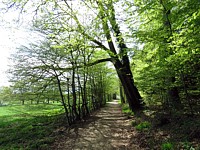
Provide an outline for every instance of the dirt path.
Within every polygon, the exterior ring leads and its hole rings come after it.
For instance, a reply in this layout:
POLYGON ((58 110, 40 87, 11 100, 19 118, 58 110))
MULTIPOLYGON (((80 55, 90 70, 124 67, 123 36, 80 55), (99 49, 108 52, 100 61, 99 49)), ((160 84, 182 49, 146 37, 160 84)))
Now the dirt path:
POLYGON ((63 138, 60 139, 57 146, 56 145, 57 149, 68 150, 120 150, 133 149, 135 150, 140 149, 136 146, 131 145, 131 149, 129 144, 130 142, 130 138, 132 137, 134 133, 131 128, 130 125, 130 120, 128 120, 126 116, 121 113, 121 110, 119 105, 116 100, 113 101, 108 103, 105 107, 100 110, 95 114, 89 118, 86 122, 82 122, 71 127, 68 131, 63 134, 63 138))

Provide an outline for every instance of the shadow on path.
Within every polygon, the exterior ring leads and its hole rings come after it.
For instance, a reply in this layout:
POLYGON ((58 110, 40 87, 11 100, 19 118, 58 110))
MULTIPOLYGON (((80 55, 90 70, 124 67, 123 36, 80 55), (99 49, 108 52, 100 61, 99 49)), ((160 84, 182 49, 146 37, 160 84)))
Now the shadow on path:
MULTIPOLYGON (((129 149, 130 137, 134 136, 134 132, 131 132, 130 122, 125 115, 122 114, 121 109, 117 101, 115 100, 111 102, 108 102, 106 106, 93 115, 85 122, 81 122, 73 126, 64 134, 63 133, 63 138, 58 141, 57 142, 56 149, 65 150, 120 150, 124 150, 129 149)), ((132 144, 131 148, 135 150, 139 149, 139 147, 135 146, 134 148, 132 144)))

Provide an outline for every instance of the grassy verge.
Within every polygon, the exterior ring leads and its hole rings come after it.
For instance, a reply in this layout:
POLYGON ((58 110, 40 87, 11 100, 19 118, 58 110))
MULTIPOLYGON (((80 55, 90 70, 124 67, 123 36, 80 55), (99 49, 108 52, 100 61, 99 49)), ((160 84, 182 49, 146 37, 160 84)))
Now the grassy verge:
POLYGON ((0 107, 0 148, 1 150, 8 149, 47 149, 48 144, 50 144, 54 141, 54 137, 52 134, 55 129, 56 129, 56 125, 58 117, 59 114, 63 113, 62 107, 57 105, 48 105, 41 104, 37 105, 28 105, 8 106, 0 107))

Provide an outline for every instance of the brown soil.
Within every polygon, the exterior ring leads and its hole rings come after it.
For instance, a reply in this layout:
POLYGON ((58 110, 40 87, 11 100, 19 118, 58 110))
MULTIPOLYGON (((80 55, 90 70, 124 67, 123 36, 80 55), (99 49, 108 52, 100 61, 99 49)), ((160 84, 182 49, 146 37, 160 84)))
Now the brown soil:
POLYGON ((60 128, 57 132, 63 133, 61 134, 63 135, 59 137, 55 143, 54 148, 54 149, 67 150, 130 150, 128 149, 135 150, 140 150, 141 148, 136 145, 132 144, 130 148, 130 139, 136 134, 130 124, 130 119, 121 112, 121 109, 119 105, 115 99, 114 101, 110 102, 108 102, 106 106, 91 116, 90 117, 90 118, 83 122, 80 122, 76 124, 69 128, 60 128))

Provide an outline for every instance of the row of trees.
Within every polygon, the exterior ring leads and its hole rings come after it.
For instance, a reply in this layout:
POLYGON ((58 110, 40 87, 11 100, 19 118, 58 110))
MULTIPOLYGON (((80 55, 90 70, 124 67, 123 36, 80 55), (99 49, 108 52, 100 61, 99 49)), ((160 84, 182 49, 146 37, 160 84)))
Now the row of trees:
MULTIPOLYGON (((15 1, 7 0, 8 7, 15 7, 26 13, 35 12, 34 21, 34 29, 45 35, 46 41, 37 55, 41 55, 45 47, 49 47, 45 55, 53 54, 52 56, 48 56, 49 60, 42 60, 39 66, 35 65, 34 70, 41 70, 43 71, 30 72, 29 75, 39 74, 43 75, 48 65, 48 75, 55 76, 57 84, 61 80, 68 81, 68 77, 65 73, 70 70, 72 78, 71 84, 76 86, 80 81, 92 83, 92 79, 84 75, 79 77, 76 74, 80 72, 85 73, 89 73, 88 67, 97 64, 101 62, 110 61, 115 68, 121 84, 121 94, 123 96, 122 87, 130 107, 134 111, 142 108, 143 101, 139 92, 135 85, 137 85, 142 93, 147 103, 155 102, 153 103, 161 102, 165 106, 177 109, 182 108, 182 104, 186 102, 192 113, 192 97, 199 97, 199 51, 199 23, 200 17, 198 0, 187 0, 183 1, 175 0, 159 0, 137 0, 131 1, 127 0, 123 1, 117 0, 73 1, 35 1, 34 3, 26 0, 15 1), (62 57, 57 57, 57 53, 52 52, 53 48, 55 52, 58 49, 63 51, 58 54, 62 57), (76 85, 73 76, 77 78, 76 85), (132 58, 132 65, 128 59, 132 58), (80 54, 83 59, 78 59, 80 54), (133 80, 132 70, 135 77, 133 80), (154 99, 149 99, 150 96, 154 99)), ((50 80, 46 80, 42 82, 53 82, 50 80)), ((82 88, 86 87, 83 83, 82 88)))
POLYGON ((13 86, 14 94, 19 96, 19 98, 23 105, 28 99, 32 103, 36 101, 36 103, 44 102, 48 103, 53 101, 57 101, 61 102, 66 114, 69 124, 90 114, 90 112, 99 108, 104 105, 105 105, 106 101, 111 99, 111 93, 116 92, 112 89, 115 89, 115 77, 113 74, 113 69, 109 68, 105 63, 95 65, 95 57, 103 57, 100 55, 92 47, 88 47, 86 42, 78 36, 74 36, 71 34, 67 41, 56 42, 57 38, 48 36, 48 39, 39 43, 34 44, 32 43, 27 46, 22 46, 18 49, 17 53, 12 56, 13 61, 13 65, 9 72, 11 73, 11 82, 14 82, 13 86))
MULTIPOLYGON (((80 54, 85 56, 86 61, 81 66, 87 66, 87 59, 92 56, 92 51, 99 52, 101 57, 97 59, 91 58, 91 59, 95 60, 88 66, 102 62, 109 61, 112 63, 116 70, 118 76, 124 89, 125 94, 130 107, 134 111, 142 108, 142 100, 138 90, 134 83, 133 76, 131 71, 129 58, 128 53, 129 53, 129 49, 127 45, 123 34, 120 29, 120 24, 117 11, 115 6, 120 4, 121 2, 111 0, 105 1, 98 0, 93 2, 91 1, 44 1, 40 2, 36 1, 32 2, 26 0, 16 1, 8 0, 7 3, 9 8, 16 7, 14 8, 19 8, 21 13, 30 13, 30 10, 36 14, 34 19, 34 26, 35 30, 41 32, 47 36, 48 41, 55 46, 60 47, 65 47, 67 50, 72 45, 76 47, 81 45, 73 45, 73 39, 75 38, 75 43, 86 43, 85 49, 87 49, 87 53, 81 50, 80 54)), ((80 68, 78 61, 75 57, 70 59, 73 59, 77 61, 72 61, 70 66, 68 65, 69 69, 76 70, 76 68, 80 68)), ((57 70, 58 66, 49 66, 52 70, 51 73, 57 70)), ((72 55, 69 51, 67 55, 72 55)), ((42 62, 48 65, 48 62, 42 62)), ((63 66, 60 68, 64 68, 63 66)))

